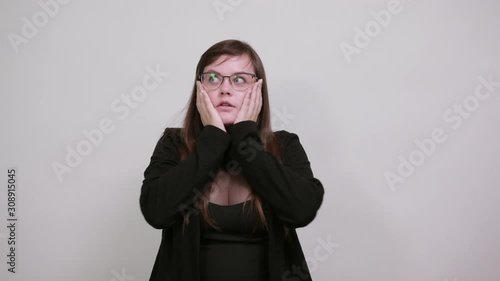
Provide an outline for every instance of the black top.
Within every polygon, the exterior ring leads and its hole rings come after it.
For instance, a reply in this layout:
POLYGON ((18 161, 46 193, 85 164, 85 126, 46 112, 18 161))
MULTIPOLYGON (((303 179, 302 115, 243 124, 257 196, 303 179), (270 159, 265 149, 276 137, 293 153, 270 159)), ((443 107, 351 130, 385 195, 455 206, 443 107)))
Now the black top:
POLYGON ((205 244, 211 240, 233 242, 242 242, 251 243, 263 241, 268 237, 267 231, 258 218, 257 212, 254 209, 252 200, 247 201, 232 205, 220 205, 210 202, 209 203, 209 210, 211 218, 220 229, 215 229, 201 221, 202 225, 201 232, 201 244, 205 244))
POLYGON ((201 280, 206 281, 267 281, 269 277, 267 255, 267 231, 259 222, 251 200, 228 206, 218 205, 210 202, 209 207, 210 215, 219 229, 213 228, 202 221, 201 231, 200 254, 200 268, 201 280))
POLYGON ((227 132, 209 124, 203 128, 196 140, 196 149, 188 155, 186 159, 180 160, 179 145, 181 145, 180 128, 167 128, 155 147, 149 166, 145 169, 140 198, 140 208, 145 219, 151 226, 162 230, 162 238, 149 281, 200 281, 199 267, 200 257, 200 213, 194 206, 205 186, 217 172, 225 157, 238 163, 245 178, 256 194, 260 197, 269 225, 267 244, 269 248, 267 252, 270 280, 311 280, 307 265, 295 228, 306 226, 314 219, 323 199, 324 190, 320 181, 314 177, 306 154, 297 135, 283 130, 274 132, 280 146, 282 162, 278 161, 273 155, 262 149, 263 145, 256 122, 247 120, 239 122, 227 128, 227 132), (187 211, 191 214, 188 224, 183 225, 183 218, 187 211))

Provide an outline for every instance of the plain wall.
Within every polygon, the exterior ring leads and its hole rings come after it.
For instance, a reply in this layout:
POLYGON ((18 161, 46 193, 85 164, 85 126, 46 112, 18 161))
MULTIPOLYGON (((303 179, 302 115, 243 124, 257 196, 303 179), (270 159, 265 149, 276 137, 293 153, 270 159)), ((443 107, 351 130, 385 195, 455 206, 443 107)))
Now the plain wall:
MULTIPOLYGON (((1 280, 90 280, 95 281, 148 280, 159 245, 161 232, 148 225, 143 218, 138 203, 143 174, 158 138, 166 126, 179 126, 191 90, 197 61, 206 48, 221 40, 232 38, 248 41, 259 53, 267 70, 274 129, 297 133, 307 153, 315 176, 323 182, 326 196, 314 222, 298 231, 314 280, 435 281, 500 280, 499 170, 500 166, 500 37, 500 1, 378 1, 255 1, 233 0, 209 1, 39 1, 2 1, 0 5, 1 63, 1 166, 6 180, 9 167, 17 168, 16 211, 16 274, 9 273, 6 261, 1 267, 1 280), (138 90, 151 68, 168 73, 138 101, 128 105, 121 99, 138 90), (68 166, 68 150, 85 149, 85 131, 98 130, 101 123, 112 128, 84 152, 88 154, 68 166), (72 169, 59 178, 53 168, 58 163, 72 169)), ((2 262, 8 260, 7 183, 3 182, 0 197, 0 250, 2 262)))

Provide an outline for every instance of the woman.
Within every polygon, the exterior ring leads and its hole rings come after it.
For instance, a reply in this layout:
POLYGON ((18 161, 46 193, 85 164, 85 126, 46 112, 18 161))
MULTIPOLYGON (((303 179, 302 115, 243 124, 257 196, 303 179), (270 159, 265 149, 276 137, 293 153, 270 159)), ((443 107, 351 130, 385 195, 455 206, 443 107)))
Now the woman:
POLYGON ((235 280, 239 281, 256 280, 311 280, 309 272, 295 229, 307 225, 314 219, 323 199, 324 190, 320 181, 314 177, 306 154, 297 135, 283 130, 272 133, 270 110, 264 67, 257 53, 246 43, 235 40, 226 40, 213 45, 202 55, 197 67, 193 89, 182 128, 166 128, 155 148, 149 166, 145 169, 140 198, 141 210, 147 222, 152 226, 162 230, 162 240, 151 275, 150 280, 169 280, 181 281, 193 280, 216 281, 235 280))

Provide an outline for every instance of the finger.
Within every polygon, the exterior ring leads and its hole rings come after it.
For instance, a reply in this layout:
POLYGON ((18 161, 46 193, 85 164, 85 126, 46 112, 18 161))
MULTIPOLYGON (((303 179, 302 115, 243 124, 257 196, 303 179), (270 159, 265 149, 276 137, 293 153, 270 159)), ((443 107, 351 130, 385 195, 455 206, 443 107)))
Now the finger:
POLYGON ((261 102, 262 100, 262 89, 263 81, 261 78, 260 80, 258 92, 258 98, 261 102))
POLYGON ((250 89, 249 93, 246 95, 245 99, 248 106, 251 106, 252 103, 256 94, 255 95, 257 84, 259 83, 255 82, 250 89))
POLYGON ((206 92, 203 88, 203 85, 200 83, 202 82, 197 81, 197 90, 198 94, 197 104, 198 104, 201 111, 200 113, 206 116, 207 114, 210 115, 210 108, 211 102, 206 92))
POLYGON ((254 113, 258 104, 258 100, 260 93, 260 80, 254 83, 252 91, 251 100, 250 107, 251 105, 251 112, 254 113))
POLYGON ((248 107, 249 93, 250 92, 247 92, 244 97, 243 101, 240 108, 239 109, 237 115, 235 119, 235 123, 237 123, 241 121, 246 120, 247 114, 246 112, 248 107))
POLYGON ((202 93, 201 93, 198 81, 196 83, 197 90, 196 93, 196 106, 198 113, 199 113, 202 124, 205 125, 207 124, 206 115, 206 109, 204 105, 202 93))
POLYGON ((262 79, 261 79, 256 82, 256 88, 253 94, 254 95, 253 100, 252 109, 252 113, 251 118, 255 121, 257 121, 259 113, 260 113, 262 101, 262 91, 261 93, 262 85, 262 79))
POLYGON ((262 101, 263 97, 262 98, 263 93, 262 92, 263 81, 261 78, 260 80, 259 93, 258 97, 259 101, 258 109, 258 113, 260 113, 262 105, 262 101))
POLYGON ((253 86, 254 86, 253 84, 252 87, 251 87, 249 92, 246 93, 242 104, 242 109, 247 108, 249 106, 250 102, 251 94, 253 90, 253 86))
POLYGON ((200 81, 196 81, 197 92, 200 92, 202 90, 202 86, 200 81))
POLYGON ((196 81, 197 89, 198 92, 202 93, 206 93, 206 91, 204 87, 201 83, 200 81, 196 81))
POLYGON ((199 81, 196 81, 196 103, 198 107, 200 105, 200 101, 201 97, 200 92, 199 81))
POLYGON ((204 92, 203 86, 200 81, 198 81, 196 82, 197 86, 197 90, 199 94, 201 101, 202 103, 203 101, 204 105, 206 105, 207 99, 208 95, 207 97, 205 90, 204 92))

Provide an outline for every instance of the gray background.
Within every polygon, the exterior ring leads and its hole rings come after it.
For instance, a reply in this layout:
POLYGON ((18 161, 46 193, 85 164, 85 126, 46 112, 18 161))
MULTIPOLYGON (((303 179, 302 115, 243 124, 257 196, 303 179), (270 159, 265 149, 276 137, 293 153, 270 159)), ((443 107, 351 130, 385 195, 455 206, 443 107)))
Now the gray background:
MULTIPOLYGON (((499 1, 458 1, 402 0, 388 23, 377 24, 373 14, 395 4, 390 1, 227 1, 40 1, 1 1, 1 86, 1 166, 6 180, 7 167, 18 168, 17 213, 17 274, 8 274, 6 262, 1 262, 1 280, 90 280, 95 281, 148 280, 162 233, 146 224, 139 210, 138 201, 143 174, 155 144, 165 126, 178 126, 191 89, 196 63, 206 48, 223 39, 234 38, 248 41, 262 57, 268 74, 274 128, 297 132, 310 160, 315 176, 321 180, 326 190, 323 204, 314 222, 298 231, 314 280, 435 281, 500 280, 499 211, 500 124, 500 86, 491 87, 490 96, 481 100, 474 97, 476 87, 482 87, 478 77, 500 81, 499 1), (86 140, 83 130, 96 130, 106 117, 114 127, 82 160, 58 180, 52 164, 66 164, 67 147, 73 149, 86 140), (148 74, 147 67, 170 73, 125 115, 111 106, 125 106, 119 96, 129 96, 148 74), (415 171, 391 187, 384 175, 389 172, 398 175, 398 165, 412 156, 415 171), (431 138, 433 130, 440 130, 447 137, 425 156, 415 142, 431 138), (347 57, 340 47, 345 43, 355 47, 357 35, 359 50, 347 57), (453 111, 455 106, 466 102, 466 118, 453 111), (357 29, 372 33, 363 43, 357 29), (38 25, 28 33, 27 21, 38 25), (51 2, 48 16, 42 5, 51 2)), ((5 180, 0 194, 1 225, 7 225, 7 193, 5 180)), ((7 261, 7 227, 0 227, 0 261, 7 261)))

